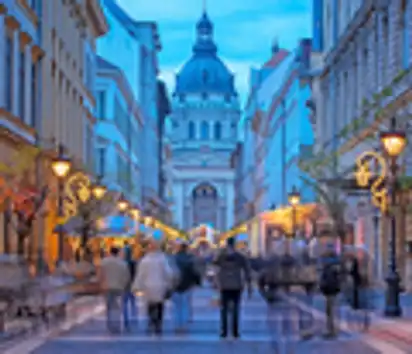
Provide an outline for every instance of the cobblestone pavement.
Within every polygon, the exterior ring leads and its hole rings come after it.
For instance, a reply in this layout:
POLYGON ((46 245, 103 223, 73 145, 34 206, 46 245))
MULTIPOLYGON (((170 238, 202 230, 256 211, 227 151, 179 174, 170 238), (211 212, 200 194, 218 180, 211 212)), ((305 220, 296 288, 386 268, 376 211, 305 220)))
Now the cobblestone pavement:
MULTIPOLYGON (((323 340, 322 334, 324 327, 322 320, 315 320, 312 324, 315 331, 315 338, 305 341, 300 340, 299 333, 299 319, 305 319, 297 308, 286 303, 278 302, 270 312, 266 305, 256 293, 251 300, 245 299, 242 314, 242 340, 220 340, 218 336, 219 332, 219 309, 211 303, 212 293, 211 289, 201 289, 196 291, 193 297, 194 311, 194 320, 187 335, 175 335, 173 330, 171 314, 172 309, 169 303, 166 313, 164 331, 162 338, 146 336, 144 319, 140 320, 139 327, 131 333, 126 333, 116 336, 112 336, 106 333, 103 313, 98 315, 83 324, 76 326, 70 330, 52 338, 45 339, 33 338, 27 343, 23 343, 4 354, 64 354, 75 353, 79 354, 92 352, 98 354, 119 354, 135 352, 141 352, 147 354, 182 354, 186 353, 207 354, 212 353, 216 354, 234 352, 241 354, 245 353, 274 354, 332 353, 337 354, 348 352, 366 354, 402 354, 408 352, 402 351, 396 352, 372 348, 357 335, 349 332, 343 333, 335 340, 323 340)), ((142 315, 144 309, 140 308, 142 315)))

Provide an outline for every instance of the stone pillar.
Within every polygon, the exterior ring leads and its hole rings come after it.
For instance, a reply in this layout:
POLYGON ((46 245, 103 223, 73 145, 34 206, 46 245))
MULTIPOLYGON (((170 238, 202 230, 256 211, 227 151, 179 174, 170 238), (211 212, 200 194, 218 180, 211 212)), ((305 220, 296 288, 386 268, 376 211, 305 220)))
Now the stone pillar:
POLYGON ((179 227, 183 227, 183 211, 184 207, 183 190, 183 186, 181 181, 176 181, 174 185, 174 190, 173 194, 175 199, 175 212, 174 219, 176 223, 179 227))
POLYGON ((228 229, 234 225, 234 187, 233 182, 230 182, 226 184, 226 225, 228 229))
POLYGON ((12 86, 12 114, 16 116, 20 116, 19 108, 19 92, 21 88, 19 71, 20 65, 20 54, 19 33, 16 29, 13 34, 13 63, 12 68, 13 74, 12 81, 13 79, 12 86))
MULTIPOLYGON (((6 52, 6 28, 4 20, 4 15, 0 13, 0 53, 7 53, 6 52)), ((0 85, 0 107, 5 107, 6 105, 6 82, 5 80, 1 80, 0 85)), ((3 54, 1 55, 0 56, 0 71, 1 73, 5 73, 5 62, 6 56, 3 54)))
POLYGON ((389 28, 389 36, 387 52, 388 53, 387 68, 387 73, 388 83, 391 82, 401 68, 402 49, 401 45, 401 41, 400 20, 400 0, 393 0, 389 2, 388 10, 389 28))
POLYGON ((25 79, 24 88, 24 102, 25 100, 24 109, 24 115, 23 113, 25 123, 29 126, 31 126, 32 102, 31 98, 32 92, 32 61, 31 46, 27 45, 24 49, 24 54, 25 62, 21 64, 25 66, 25 76, 24 81, 25 79))
MULTIPOLYGON (((409 65, 411 68, 412 64, 412 21, 408 20, 407 23, 408 28, 407 29, 407 33, 409 40, 409 65)), ((406 14, 407 15, 405 15, 407 19, 411 19, 412 17, 412 1, 408 1, 407 3, 406 14)))

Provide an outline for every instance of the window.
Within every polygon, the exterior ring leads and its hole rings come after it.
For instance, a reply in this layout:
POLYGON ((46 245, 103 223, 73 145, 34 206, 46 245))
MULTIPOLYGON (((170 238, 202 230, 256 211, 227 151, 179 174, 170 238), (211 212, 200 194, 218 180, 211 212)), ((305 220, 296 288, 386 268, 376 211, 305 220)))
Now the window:
POLYGON ((106 148, 102 147, 103 148, 98 148, 97 155, 97 174, 102 177, 105 176, 106 172, 106 148))
POLYGON ((129 186, 130 176, 128 165, 128 164, 121 156, 117 156, 117 182, 123 189, 127 190, 129 186))
POLYGON ((407 4, 407 0, 403 0, 401 4, 401 21, 402 43, 402 48, 401 52, 402 58, 402 66, 405 70, 409 67, 410 45, 409 27, 408 18, 407 4))
POLYGON ((205 121, 201 123, 201 139, 205 140, 209 139, 209 126, 208 122, 205 121))
POLYGON ((383 33, 384 41, 382 51, 383 49, 383 55, 382 53, 383 59, 383 67, 382 74, 383 82, 386 86, 387 79, 388 65, 388 59, 389 39, 389 21, 387 15, 388 14, 385 14, 383 20, 383 33))
POLYGON ((86 55, 85 72, 85 85, 87 89, 91 92, 93 92, 94 87, 94 70, 93 61, 91 55, 86 55))
POLYGON ((25 94, 26 90, 25 81, 25 54, 23 50, 20 54, 19 69, 19 84, 20 86, 18 91, 19 93, 19 112, 20 118, 23 122, 25 119, 25 94))
POLYGON ((106 92, 104 91, 99 91, 97 95, 97 118, 101 120, 105 120, 106 118, 105 112, 106 100, 106 92))
POLYGON ((189 139, 195 139, 196 137, 195 125, 193 121, 189 122, 188 129, 188 135, 189 139))
POLYGON ((12 109, 12 103, 13 81, 13 72, 12 74, 13 68, 13 42, 11 38, 7 37, 6 44, 6 61, 5 65, 6 89, 6 109, 9 111, 13 110, 12 109))
POLYGON ((93 134, 93 129, 91 125, 87 124, 86 129, 86 140, 85 144, 86 150, 86 163, 87 167, 92 169, 93 171, 93 151, 94 147, 93 134))
POLYGON ((38 64, 34 63, 31 66, 31 117, 30 126, 32 127, 36 127, 37 117, 37 65, 38 64))
POLYGON ((222 123, 218 122, 216 124, 215 122, 214 129, 214 137, 216 140, 220 140, 221 138, 221 124, 222 123))
POLYGON ((114 104, 114 121, 118 129, 122 135, 126 138, 129 136, 129 119, 128 113, 122 106, 117 98, 116 97, 114 104))

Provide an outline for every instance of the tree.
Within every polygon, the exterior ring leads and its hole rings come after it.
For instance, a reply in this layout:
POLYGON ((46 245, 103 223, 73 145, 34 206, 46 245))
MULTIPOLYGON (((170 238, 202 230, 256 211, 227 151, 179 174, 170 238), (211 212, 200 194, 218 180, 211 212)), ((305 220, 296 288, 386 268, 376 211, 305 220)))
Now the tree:
POLYGON ((25 242, 32 233, 35 221, 40 213, 44 205, 50 190, 47 184, 39 187, 36 180, 36 171, 40 162, 41 153, 40 149, 34 147, 26 146, 21 148, 11 155, 9 160, 0 164, 0 201, 1 209, 6 212, 6 218, 5 222, 12 226, 16 233, 17 237, 17 252, 20 257, 24 255, 25 242))

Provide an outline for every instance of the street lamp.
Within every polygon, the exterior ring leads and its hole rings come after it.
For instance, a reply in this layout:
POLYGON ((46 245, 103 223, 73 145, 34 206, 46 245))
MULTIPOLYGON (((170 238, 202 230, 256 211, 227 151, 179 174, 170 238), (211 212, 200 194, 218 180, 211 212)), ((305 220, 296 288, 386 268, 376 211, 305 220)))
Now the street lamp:
POLYGON ((129 205, 128 201, 125 199, 123 195, 122 194, 117 203, 118 210, 121 212, 125 212, 128 209, 129 205))
POLYGON ((141 214, 139 209, 136 207, 132 207, 130 210, 130 214, 135 221, 141 220, 140 219, 140 214, 141 214))
POLYGON ((293 233, 293 237, 296 237, 296 208, 297 206, 300 202, 301 197, 299 191, 295 188, 297 187, 293 186, 292 191, 289 193, 288 198, 289 204, 291 205, 292 209, 292 221, 293 233))
POLYGON ((392 117, 390 130, 380 134, 380 140, 383 148, 389 160, 390 164, 391 178, 390 182, 391 198, 391 216, 390 214, 391 222, 390 255, 389 258, 387 282, 387 291, 385 311, 385 315, 389 317, 398 317, 402 315, 402 310, 400 304, 400 276, 398 272, 396 257, 397 253, 396 240, 396 216, 394 208, 396 206, 397 186, 397 171, 398 173, 397 159, 404 150, 407 144, 407 138, 405 133, 396 129, 396 119, 392 117))
POLYGON ((63 253, 63 244, 64 236, 62 224, 62 220, 64 215, 63 204, 64 184, 64 180, 69 173, 72 167, 72 163, 70 159, 64 156, 64 147, 60 144, 58 147, 58 156, 52 161, 51 168, 53 172, 58 179, 58 215, 59 221, 58 236, 59 240, 58 259, 62 261, 63 253))
POLYGON ((92 185, 91 190, 91 191, 93 195, 97 200, 101 200, 105 195, 107 191, 107 187, 102 184, 102 178, 100 175, 97 179, 96 183, 92 185))

